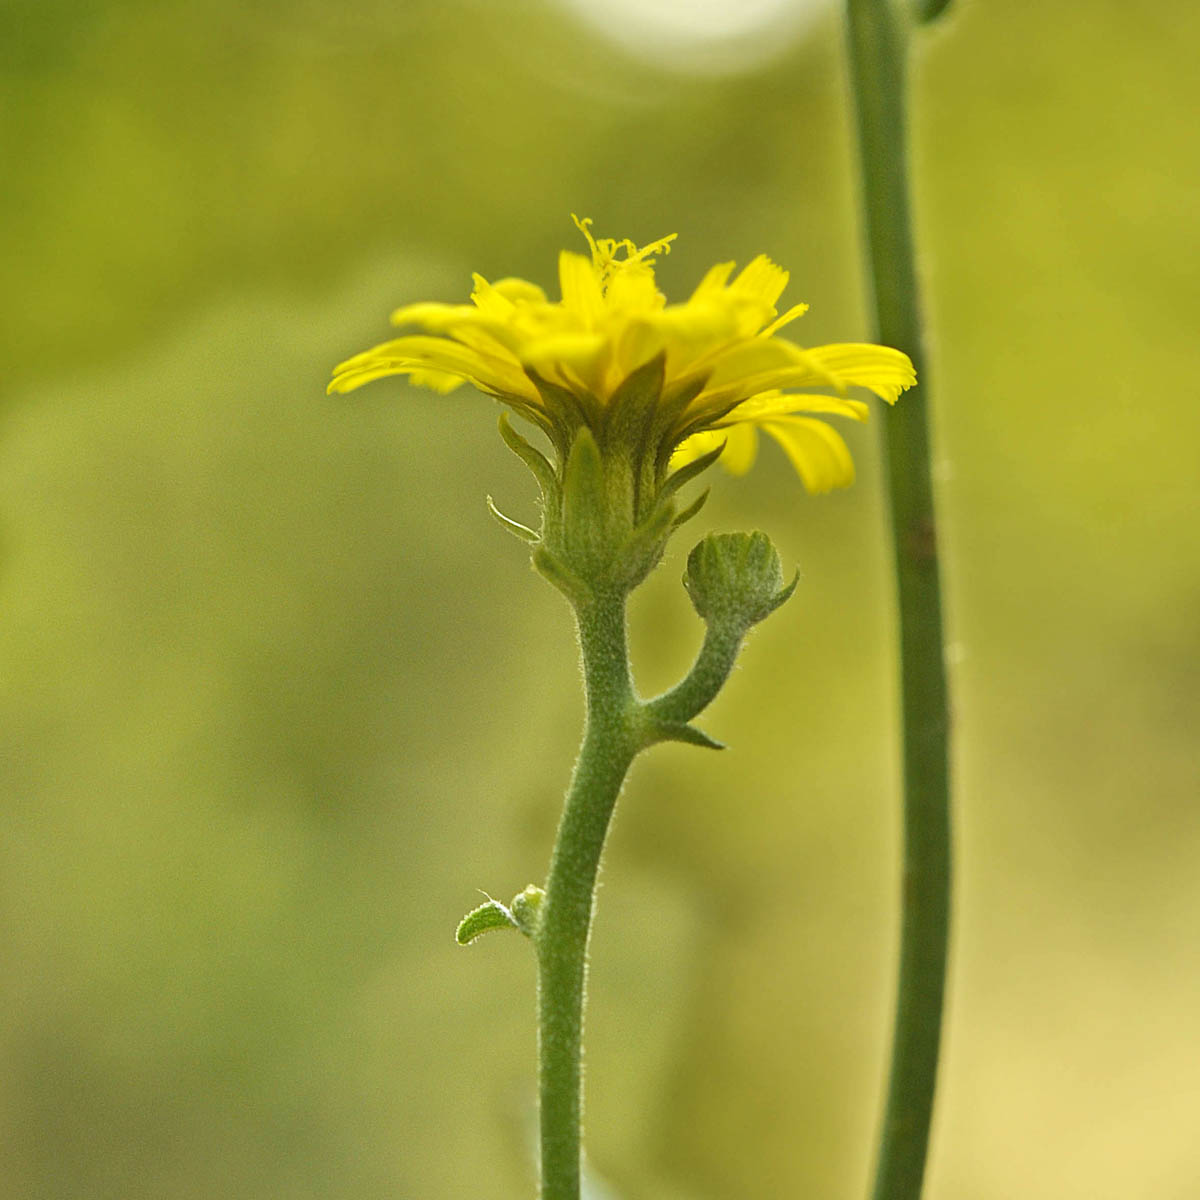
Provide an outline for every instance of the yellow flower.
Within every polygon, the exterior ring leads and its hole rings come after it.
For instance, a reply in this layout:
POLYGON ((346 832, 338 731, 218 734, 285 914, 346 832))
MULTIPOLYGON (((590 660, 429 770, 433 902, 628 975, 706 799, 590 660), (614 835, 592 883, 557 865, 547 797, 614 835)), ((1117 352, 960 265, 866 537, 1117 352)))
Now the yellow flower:
POLYGON ((337 365, 329 391, 344 393, 385 375, 407 375, 413 383, 447 392, 468 381, 544 430, 564 464, 576 434, 586 425, 603 448, 613 424, 621 424, 623 438, 641 438, 637 453, 654 461, 658 481, 674 466, 699 458, 726 442, 721 460, 734 474, 748 471, 756 455, 758 429, 778 441, 811 493, 851 484, 855 470, 845 442, 825 418, 835 415, 865 421, 868 406, 844 395, 849 386, 864 387, 891 404, 916 380, 911 360, 898 350, 871 344, 847 343, 804 348, 777 335, 808 308, 800 303, 779 314, 775 306, 788 281, 788 273, 761 254, 735 276, 733 262, 713 266, 685 302, 669 305, 655 284, 654 258, 669 251, 675 234, 640 248, 631 241, 593 238, 589 220, 573 219, 590 247, 590 257, 565 251, 559 257, 560 300, 552 303, 539 286, 513 277, 490 283, 477 274, 470 304, 416 303, 393 312, 392 323, 425 330, 386 342, 337 365), (644 394, 648 370, 655 390, 650 410, 635 420, 613 418, 636 371, 644 394))

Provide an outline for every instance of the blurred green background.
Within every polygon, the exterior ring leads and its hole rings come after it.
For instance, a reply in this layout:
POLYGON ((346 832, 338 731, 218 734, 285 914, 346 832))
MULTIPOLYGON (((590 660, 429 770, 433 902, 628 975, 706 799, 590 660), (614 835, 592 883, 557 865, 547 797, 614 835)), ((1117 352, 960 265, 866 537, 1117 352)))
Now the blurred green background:
MULTIPOLYGON (((465 298, 471 270, 552 282, 573 209, 613 236, 681 235, 660 276, 669 295, 685 294, 711 262, 767 252, 788 267, 812 343, 867 336, 837 11, 743 6, 740 32, 675 5, 679 29, 523 0, 4 1, 0 6, 0 271, 4 300, 0 499, 0 1193, 15 1200, 285 1199, 525 1200, 532 1195, 533 968, 526 946, 499 936, 462 951, 451 934, 482 888, 503 897, 542 876, 582 714, 568 610, 485 513, 485 492, 517 517, 533 518, 532 484, 495 435, 492 402, 465 391, 444 398, 388 380, 346 399, 322 394, 331 363, 384 337, 388 309, 407 300, 465 298)), ((1195 4, 974 0, 921 40, 915 118, 918 205, 933 329, 936 427, 956 705, 959 863, 951 1006, 928 1196, 935 1200, 1191 1200, 1200 1190, 1200 583, 1197 227, 1200 10, 1195 4)), ((625 1200, 847 1199, 865 1194, 880 1100, 896 947, 898 816, 893 618, 876 448, 876 424, 849 432, 861 475, 852 491, 810 500, 773 451, 745 481, 720 480, 698 526, 765 528, 804 573, 799 597, 755 635, 736 678, 703 723, 732 748, 720 756, 667 746, 640 762, 617 815, 595 934, 588 1055, 589 1148, 596 1167, 625 1200)), ((679 584, 684 537, 633 612, 640 679, 647 691, 674 681, 701 632, 679 584)))

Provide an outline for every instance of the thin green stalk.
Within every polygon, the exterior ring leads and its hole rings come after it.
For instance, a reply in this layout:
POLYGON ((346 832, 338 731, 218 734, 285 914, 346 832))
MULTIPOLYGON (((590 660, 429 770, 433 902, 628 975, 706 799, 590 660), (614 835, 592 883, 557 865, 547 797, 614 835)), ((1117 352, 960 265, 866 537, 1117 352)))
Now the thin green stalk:
POLYGON ((638 706, 631 683, 626 642, 625 595, 612 594, 580 607, 577 612, 587 699, 586 729, 564 808, 549 871, 536 941, 539 970, 539 1064, 542 1200, 578 1200, 580 1189, 582 1094, 581 1058, 586 957, 597 871, 612 812, 631 763, 641 744, 638 728, 638 706))
POLYGON ((885 436, 899 610, 904 769, 904 854, 901 956, 891 1071, 874 1188, 874 1200, 916 1200, 922 1189, 936 1084, 948 948, 951 869, 948 750, 949 722, 927 413, 930 391, 915 267, 906 160, 906 125, 908 25, 904 15, 891 0, 847 0, 850 68, 857 113, 865 217, 878 329, 883 341, 907 352, 916 364, 920 386, 888 415, 885 436))
POLYGON ((682 723, 690 721, 709 705, 728 679, 736 662, 743 640, 739 629, 723 624, 710 624, 697 659, 686 678, 674 688, 648 703, 646 709, 651 717, 660 721, 682 723))

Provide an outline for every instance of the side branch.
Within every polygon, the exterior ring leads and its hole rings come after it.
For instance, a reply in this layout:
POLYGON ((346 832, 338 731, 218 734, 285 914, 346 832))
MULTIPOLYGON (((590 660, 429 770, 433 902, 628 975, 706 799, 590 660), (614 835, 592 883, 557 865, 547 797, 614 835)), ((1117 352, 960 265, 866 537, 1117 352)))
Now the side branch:
POLYGON ((644 712, 652 721, 666 725, 687 723, 704 710, 715 698, 731 674, 745 635, 727 626, 709 625, 700 651, 688 675, 675 687, 646 703, 644 712))

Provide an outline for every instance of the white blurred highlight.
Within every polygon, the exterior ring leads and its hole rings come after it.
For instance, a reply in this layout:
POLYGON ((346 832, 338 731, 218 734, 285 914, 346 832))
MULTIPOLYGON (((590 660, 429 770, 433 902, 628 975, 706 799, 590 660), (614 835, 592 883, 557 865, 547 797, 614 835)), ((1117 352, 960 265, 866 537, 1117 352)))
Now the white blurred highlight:
POLYGON ((634 57, 665 67, 725 74, 745 71, 783 52, 807 31, 833 0, 558 0, 561 6, 634 57))

